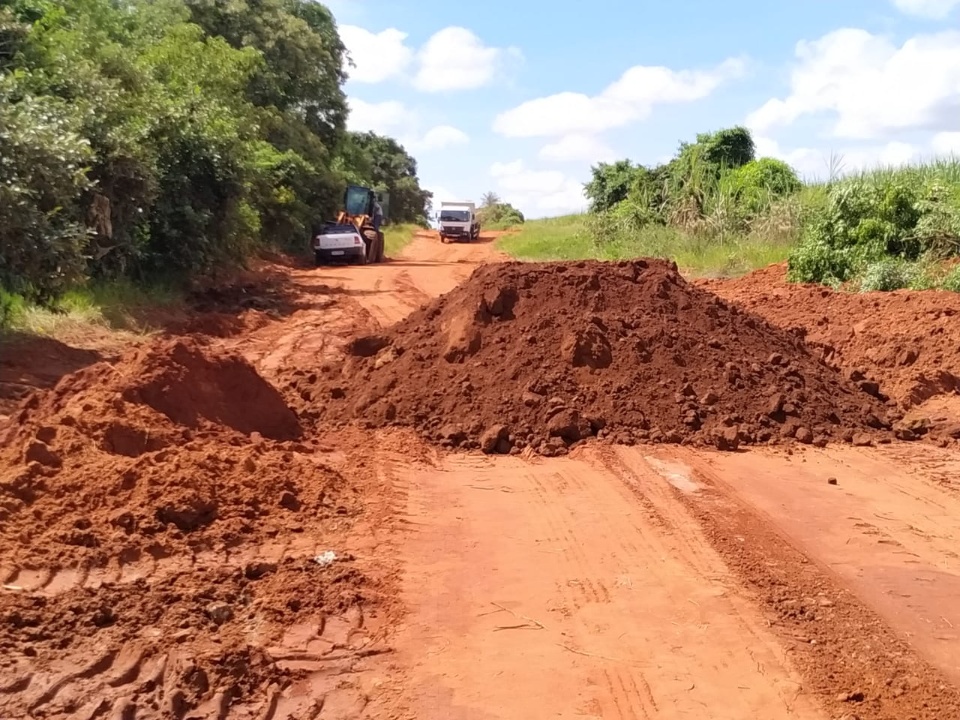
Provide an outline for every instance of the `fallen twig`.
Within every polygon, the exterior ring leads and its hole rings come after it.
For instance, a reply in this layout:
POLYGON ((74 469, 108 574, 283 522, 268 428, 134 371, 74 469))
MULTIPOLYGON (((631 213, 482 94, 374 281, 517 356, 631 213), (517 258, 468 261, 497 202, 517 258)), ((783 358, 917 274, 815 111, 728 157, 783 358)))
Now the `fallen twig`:
POLYGON ((496 626, 493 631, 524 629, 546 629, 544 625, 538 621, 523 615, 518 614, 511 610, 495 602, 490 603, 495 607, 499 609, 495 612, 485 613, 480 616, 494 614, 498 612, 507 612, 517 618, 526 621, 522 624, 506 626, 496 626))
POLYGON ((605 660, 611 662, 615 662, 625 664, 630 664, 621 660, 601 655, 590 653, 573 648, 561 643, 557 643, 558 646, 572 653, 583 656, 593 658, 605 660))

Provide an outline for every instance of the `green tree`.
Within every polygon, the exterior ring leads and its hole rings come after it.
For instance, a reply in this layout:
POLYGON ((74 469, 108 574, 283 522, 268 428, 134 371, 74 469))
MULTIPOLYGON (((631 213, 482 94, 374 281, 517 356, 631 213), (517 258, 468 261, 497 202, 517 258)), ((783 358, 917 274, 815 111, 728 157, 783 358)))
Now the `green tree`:
POLYGON ((637 180, 638 168, 628 160, 622 160, 611 164, 601 163, 593 167, 591 180, 585 184, 585 194, 591 202, 591 211, 600 212, 611 208, 625 199, 637 180))
POLYGON ((345 131, 347 107, 343 90, 345 51, 328 8, 308 0, 0 0, 0 255, 0 285, 45 301, 89 275, 144 277, 159 273, 181 277, 241 261, 265 243, 304 248, 311 226, 337 210, 347 181, 389 190, 395 221, 422 221, 432 198, 420 187, 416 162, 394 139, 345 131))
POLYGON ((432 193, 421 188, 419 183, 416 160, 394 139, 371 132, 362 133, 350 133, 353 146, 364 158, 364 165, 368 170, 367 183, 378 190, 389 192, 390 202, 390 219, 394 222, 408 222, 425 223, 432 197, 432 193))
POLYGON ((80 217, 79 197, 91 186, 85 167, 91 156, 89 144, 78 134, 78 122, 64 102, 49 98, 20 97, 13 78, 0 78, 0 286, 41 301, 50 299, 83 276, 87 234, 80 217))
POLYGON ((485 208, 495 206, 501 204, 501 200, 498 194, 492 191, 484 193, 481 199, 481 208, 485 208))

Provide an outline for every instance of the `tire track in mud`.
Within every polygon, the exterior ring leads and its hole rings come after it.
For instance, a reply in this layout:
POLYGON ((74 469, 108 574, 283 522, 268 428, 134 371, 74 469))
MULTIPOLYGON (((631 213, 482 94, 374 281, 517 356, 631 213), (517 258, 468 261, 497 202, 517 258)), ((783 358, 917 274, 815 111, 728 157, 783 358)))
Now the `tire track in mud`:
POLYGON ((141 582, 154 583, 186 573, 216 569, 241 570, 252 565, 263 564, 275 565, 287 559, 307 559, 317 557, 327 549, 325 543, 313 541, 306 537, 295 537, 282 542, 231 551, 203 551, 186 556, 181 555, 152 557, 148 560, 130 560, 121 554, 113 557, 106 564, 71 568, 33 568, 10 565, 0 566, 0 577, 4 591, 52 597, 77 589, 96 590, 105 586, 128 585, 141 582))

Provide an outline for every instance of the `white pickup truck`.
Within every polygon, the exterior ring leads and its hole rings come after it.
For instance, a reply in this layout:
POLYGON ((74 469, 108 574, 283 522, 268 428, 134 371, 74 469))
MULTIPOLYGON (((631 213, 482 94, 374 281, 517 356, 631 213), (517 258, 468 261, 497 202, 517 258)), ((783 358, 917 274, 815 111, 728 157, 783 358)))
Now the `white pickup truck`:
POLYGON ((314 250, 317 265, 340 261, 367 263, 370 255, 368 244, 354 225, 346 224, 329 223, 314 239, 314 250))
POLYGON ((475 204, 471 202, 442 202, 438 219, 440 237, 443 242, 464 240, 469 241, 478 239, 480 234, 480 223, 477 218, 475 204))

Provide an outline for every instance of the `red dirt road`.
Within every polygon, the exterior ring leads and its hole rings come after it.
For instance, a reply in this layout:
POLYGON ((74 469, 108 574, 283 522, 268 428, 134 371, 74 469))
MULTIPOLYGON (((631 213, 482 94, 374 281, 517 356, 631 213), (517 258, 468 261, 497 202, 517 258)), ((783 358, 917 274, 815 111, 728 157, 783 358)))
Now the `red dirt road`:
MULTIPOLYGON (((255 455, 255 478, 286 474, 325 510, 292 517, 263 512, 272 534, 263 535, 257 522, 239 535, 183 555, 184 535, 156 536, 165 553, 119 554, 107 567, 72 571, 68 548, 56 564, 32 563, 28 545, 0 561, 6 587, 0 598, 0 717, 28 717, 509 720, 534 718, 891 720, 960 718, 960 610, 960 490, 952 481, 960 463, 956 450, 904 444, 875 448, 761 449, 732 453, 664 446, 585 445, 562 459, 437 451, 407 431, 325 430, 321 425, 296 443, 265 445, 255 455), (82 608, 113 599, 119 612, 114 626, 102 631, 80 623, 82 608), (211 613, 210 603, 228 603, 236 615, 219 626, 192 624, 191 616, 211 613), (341 559, 317 576, 313 561, 329 549, 341 559), (122 614, 134 598, 140 606, 137 627, 122 614), (91 639, 83 644, 59 641, 62 632, 91 639), (278 570, 260 581, 263 562, 278 570)), ((375 266, 289 270, 297 310, 254 329, 210 340, 216 350, 242 353, 265 378, 283 389, 289 377, 339 360, 350 337, 388 326, 462 281, 480 264, 498 259, 491 243, 444 245, 425 233, 390 263, 375 266)), ((233 434, 216 435, 219 463, 231 453, 254 453, 233 434)))

